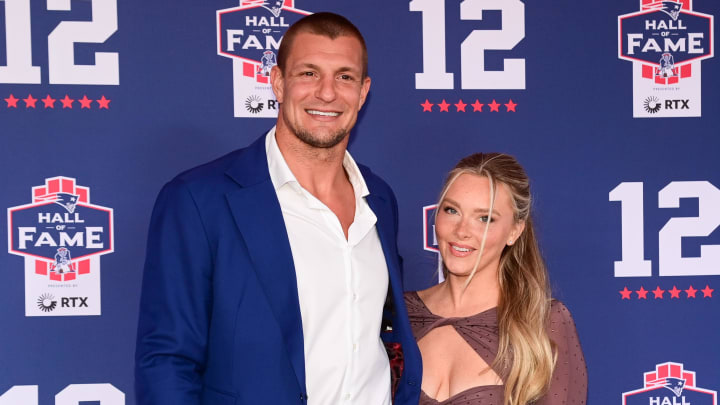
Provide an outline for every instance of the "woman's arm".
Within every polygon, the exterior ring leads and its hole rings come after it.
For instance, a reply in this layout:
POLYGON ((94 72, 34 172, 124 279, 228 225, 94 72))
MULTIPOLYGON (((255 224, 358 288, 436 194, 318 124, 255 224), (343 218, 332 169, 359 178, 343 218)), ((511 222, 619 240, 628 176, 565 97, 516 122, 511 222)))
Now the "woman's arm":
POLYGON ((568 309, 560 301, 553 301, 551 308, 550 323, 548 330, 549 338, 554 342, 557 358, 550 386, 547 393, 535 404, 539 405, 581 405, 587 402, 587 369, 574 322, 568 309))

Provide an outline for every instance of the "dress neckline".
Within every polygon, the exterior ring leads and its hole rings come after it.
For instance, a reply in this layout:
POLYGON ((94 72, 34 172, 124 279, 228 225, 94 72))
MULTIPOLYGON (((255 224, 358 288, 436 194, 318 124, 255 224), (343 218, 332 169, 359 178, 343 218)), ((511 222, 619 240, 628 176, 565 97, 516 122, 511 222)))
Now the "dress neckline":
POLYGON ((425 312, 434 317, 441 319, 456 319, 460 320, 465 319, 470 319, 484 315, 488 315, 492 313, 497 312, 497 306, 492 307, 478 313, 471 315, 467 316, 451 317, 444 317, 436 314, 432 312, 419 295, 417 291, 414 291, 410 294, 414 295, 414 296, 421 305, 425 312))
MULTIPOLYGON (((436 314, 431 311, 416 291, 412 291, 409 296, 415 301, 426 316, 433 318, 440 322, 445 322, 450 321, 454 324, 459 321, 492 316, 496 316, 497 306, 493 307, 472 315, 464 317, 444 317, 436 314)), ((492 384, 490 385, 483 385, 471 387, 457 393, 441 401, 431 397, 421 389, 421 394, 433 403, 438 405, 451 404, 452 401, 463 395, 468 395, 477 392, 495 389, 504 390, 504 385, 500 384, 492 384)))
POLYGON ((500 384, 494 385, 484 385, 471 387, 455 394, 441 401, 431 397, 421 389, 421 395, 423 395, 428 399, 440 405, 449 403, 462 395, 467 395, 478 392, 482 391, 500 389, 504 390, 504 385, 500 384))

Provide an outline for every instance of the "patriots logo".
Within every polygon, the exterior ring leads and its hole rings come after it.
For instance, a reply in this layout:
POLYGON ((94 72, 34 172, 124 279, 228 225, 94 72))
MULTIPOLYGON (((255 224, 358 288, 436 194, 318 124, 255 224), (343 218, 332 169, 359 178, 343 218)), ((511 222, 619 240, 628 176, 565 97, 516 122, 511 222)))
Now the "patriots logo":
POLYGON ((55 255, 55 262, 52 267, 52 270, 61 274, 69 272, 74 272, 73 266, 71 262, 71 258, 70 251, 66 248, 62 247, 58 249, 55 255))
POLYGON ((670 77, 675 76, 674 67, 674 60, 673 56, 669 53, 664 53, 661 58, 659 62, 660 68, 657 72, 657 75, 663 77, 670 77))
POLYGON ((261 66, 257 68, 263 76, 269 77, 272 67, 276 65, 276 57, 274 51, 265 51, 261 60, 261 66))
POLYGON ((674 393, 676 397, 680 397, 685 386, 686 380, 681 378, 670 377, 666 377, 653 381, 649 382, 648 385, 661 386, 670 390, 674 393))
POLYGON ((661 11, 667 14, 675 21, 679 17, 680 11, 682 7, 682 3, 674 1, 662 1, 662 6, 660 10, 661 11))
POLYGON ((41 196, 37 196, 36 199, 40 201, 46 201, 53 202, 61 206, 66 209, 70 214, 74 213, 79 197, 79 195, 68 193, 59 192, 41 196))
POLYGON ((60 205, 64 207, 69 213, 73 213, 76 207, 78 200, 79 196, 74 194, 66 193, 57 193, 55 203, 60 205))
POLYGON ((272 0, 268 1, 264 1, 262 7, 270 11, 275 17, 279 17, 280 14, 282 10, 284 3, 285 0, 272 0))

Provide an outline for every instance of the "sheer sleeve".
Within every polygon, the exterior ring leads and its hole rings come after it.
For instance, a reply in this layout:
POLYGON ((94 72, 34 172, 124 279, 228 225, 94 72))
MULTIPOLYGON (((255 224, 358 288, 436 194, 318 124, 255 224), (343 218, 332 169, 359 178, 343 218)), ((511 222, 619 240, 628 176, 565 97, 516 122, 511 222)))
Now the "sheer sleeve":
POLYGON ((548 392, 537 401, 536 405, 581 405, 586 403, 587 395, 587 372, 586 365, 574 322, 568 309, 560 301, 553 301, 551 308, 550 323, 548 332, 550 338, 555 344, 557 352, 557 360, 548 392))

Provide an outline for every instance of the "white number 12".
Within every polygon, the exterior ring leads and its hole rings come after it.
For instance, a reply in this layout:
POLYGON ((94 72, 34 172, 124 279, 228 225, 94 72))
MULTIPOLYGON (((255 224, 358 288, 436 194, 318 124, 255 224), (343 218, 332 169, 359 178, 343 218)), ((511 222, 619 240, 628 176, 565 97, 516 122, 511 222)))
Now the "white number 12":
MULTIPOLYGON (((116 32, 118 27, 117 14, 117 0, 91 0, 92 10, 92 21, 63 21, 48 35, 48 56, 49 84, 119 85, 119 64, 117 52, 95 52, 95 65, 79 65, 74 62, 74 45, 80 43, 103 43, 116 32)), ((32 65, 32 52, 30 0, 4 0, 6 43, 6 66, 0 66, 0 83, 40 84, 41 80, 40 67, 32 65)), ((71 11, 71 0, 46 0, 47 10, 60 11, 71 11)))
MULTIPOLYGON (((498 10, 502 13, 502 30, 473 30, 461 44, 461 88, 466 89, 525 89, 525 59, 505 59, 503 71, 485 71, 485 50, 511 50, 525 37, 524 4, 518 0, 464 0, 460 5, 460 19, 465 20, 483 20, 483 11, 498 10)), ((423 61, 423 72, 416 74, 416 89, 453 89, 453 73, 446 72, 446 53, 445 0, 412 0, 409 5, 411 11, 422 11, 423 61)))
MULTIPOLYGON (((710 235, 720 224, 720 190, 707 181, 678 181, 670 183, 658 193, 658 208, 679 208, 680 198, 698 198, 698 217, 672 217, 659 232, 659 276, 720 275, 720 245, 701 245, 701 257, 681 257, 681 242, 683 237, 704 237, 710 235)), ((644 259, 643 182, 622 182, 609 193, 609 201, 621 201, 622 259, 615 262, 615 277, 644 277, 651 276, 651 261, 644 259)))

